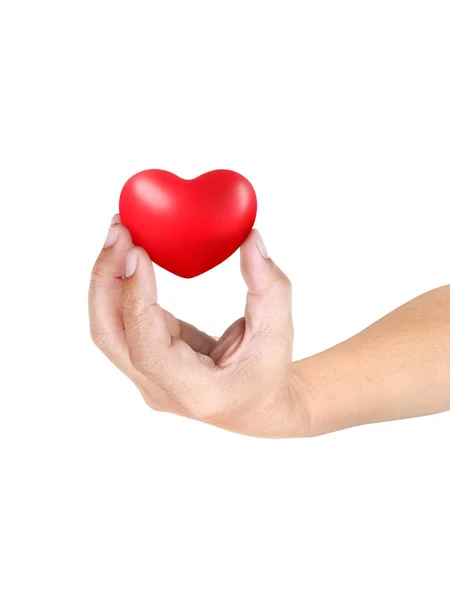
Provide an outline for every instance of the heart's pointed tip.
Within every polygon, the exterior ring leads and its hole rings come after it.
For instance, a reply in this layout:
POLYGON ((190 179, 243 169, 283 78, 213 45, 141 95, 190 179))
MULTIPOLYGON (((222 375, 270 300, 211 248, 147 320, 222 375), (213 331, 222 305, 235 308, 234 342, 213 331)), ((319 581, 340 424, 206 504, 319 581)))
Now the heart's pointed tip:
POLYGON ((180 277, 184 279, 193 279, 197 277, 198 277, 203 274, 203 272, 201 273, 192 274, 186 275, 177 275, 180 277))
POLYGON ((182 279, 192 279, 201 275, 205 272, 203 271, 199 273, 191 274, 182 273, 170 270, 163 267, 167 272, 173 275, 182 279))

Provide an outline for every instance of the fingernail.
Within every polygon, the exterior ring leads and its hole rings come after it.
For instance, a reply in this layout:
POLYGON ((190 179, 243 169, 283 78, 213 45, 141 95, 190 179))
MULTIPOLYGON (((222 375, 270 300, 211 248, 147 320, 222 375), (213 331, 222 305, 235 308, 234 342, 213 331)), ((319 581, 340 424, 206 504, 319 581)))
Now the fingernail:
POLYGON ((261 255, 264 259, 269 259, 268 254, 265 245, 259 232, 260 231, 257 231, 256 244, 259 250, 261 255))
POLYGON ((107 248, 113 245, 116 241, 118 237, 118 231, 114 228, 110 227, 104 244, 104 248, 107 248))
POLYGON ((111 221, 111 225, 122 223, 121 222, 120 214, 115 214, 112 219, 111 221))
POLYGON ((136 269, 137 265, 138 257, 135 251, 129 250, 126 255, 125 273, 125 277, 129 277, 133 275, 136 269))

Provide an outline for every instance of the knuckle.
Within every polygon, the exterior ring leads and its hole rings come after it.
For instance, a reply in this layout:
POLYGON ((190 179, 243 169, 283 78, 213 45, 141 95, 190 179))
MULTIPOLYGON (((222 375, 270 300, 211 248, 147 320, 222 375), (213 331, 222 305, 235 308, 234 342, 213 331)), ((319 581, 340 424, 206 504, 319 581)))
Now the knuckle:
POLYGON ((188 410, 191 417, 196 420, 207 423, 208 422, 212 422, 216 420, 221 416, 223 412, 219 404, 215 402, 207 402, 203 401, 191 405, 188 410))
POLYGON ((91 325, 90 330, 91 338, 95 345, 103 352, 109 349, 111 345, 112 335, 98 328, 94 325, 91 325))
POLYGON ((207 394, 201 397, 198 397, 189 402, 187 407, 185 402, 185 408, 193 419, 203 422, 213 424, 224 417, 227 411, 227 407, 222 394, 217 391, 213 394, 207 394))
POLYGON ((142 319, 148 304, 141 299, 140 297, 130 293, 125 293, 123 299, 123 310, 129 314, 131 318, 138 319, 142 319))
POLYGON ((156 371, 160 370, 165 362, 165 358, 161 353, 155 352, 151 352, 147 346, 138 342, 137 344, 130 344, 129 353, 130 362, 137 371, 144 375, 150 375, 156 371))
POLYGON ((145 402, 149 408, 156 412, 168 412, 167 408, 166 408, 161 404, 156 401, 152 398, 147 395, 142 394, 145 402))
POLYGON ((124 321, 126 323, 127 337, 139 340, 139 338, 147 332, 151 326, 151 319, 150 306, 146 302, 139 298, 131 297, 128 293, 123 297, 122 309, 124 321))
POLYGON ((94 267, 91 272, 91 276, 90 280, 91 288, 96 289, 103 286, 104 284, 105 274, 95 266, 94 267))
POLYGON ((266 294, 274 298, 278 297, 290 297, 292 289, 291 280, 280 270, 278 270, 275 276, 269 284, 266 290, 266 294))
POLYGON ((106 356, 115 363, 116 358, 120 355, 120 345, 115 335, 115 334, 104 332, 94 332, 96 333, 91 333, 91 337, 96 347, 106 356))
POLYGON ((282 291, 285 292, 290 292, 292 289, 292 285, 290 279, 283 273, 282 273, 277 280, 275 285, 282 291))
POLYGON ((168 412, 167 409, 163 405, 160 400, 159 400, 151 393, 146 389, 146 386, 140 383, 136 383, 136 386, 141 394, 142 397, 148 407, 157 412, 168 412))

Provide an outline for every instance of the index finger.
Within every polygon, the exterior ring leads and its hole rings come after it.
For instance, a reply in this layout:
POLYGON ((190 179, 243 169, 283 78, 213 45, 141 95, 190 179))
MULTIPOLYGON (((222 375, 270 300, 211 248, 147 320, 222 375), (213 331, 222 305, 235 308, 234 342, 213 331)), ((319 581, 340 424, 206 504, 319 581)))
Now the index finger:
POLYGON ((146 252, 142 248, 134 247, 127 251, 124 285, 124 294, 122 310, 125 333, 129 350, 130 361, 137 370, 162 387, 176 389, 185 392, 186 385, 190 382, 192 391, 198 388, 199 381, 197 375, 206 365, 200 361, 194 350, 182 340, 171 336, 163 310, 157 302, 157 290, 153 266, 146 252))

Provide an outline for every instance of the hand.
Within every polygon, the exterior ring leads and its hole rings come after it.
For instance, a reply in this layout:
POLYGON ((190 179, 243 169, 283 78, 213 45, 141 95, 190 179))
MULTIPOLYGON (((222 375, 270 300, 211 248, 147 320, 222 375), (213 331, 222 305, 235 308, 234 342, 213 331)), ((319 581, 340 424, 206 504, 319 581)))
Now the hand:
POLYGON ((179 320, 158 305, 155 276, 152 263, 144 250, 134 246, 129 232, 115 216, 107 239, 92 272, 89 300, 91 331, 93 340, 109 359, 135 383, 148 405, 155 410, 171 412, 236 432, 261 437, 289 437, 309 435, 309 411, 302 397, 292 366, 293 330, 291 308, 291 288, 289 280, 267 255, 259 233, 254 229, 241 247, 241 271, 248 289, 245 316, 232 324, 218 340, 179 320))

